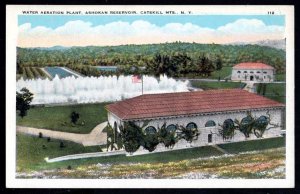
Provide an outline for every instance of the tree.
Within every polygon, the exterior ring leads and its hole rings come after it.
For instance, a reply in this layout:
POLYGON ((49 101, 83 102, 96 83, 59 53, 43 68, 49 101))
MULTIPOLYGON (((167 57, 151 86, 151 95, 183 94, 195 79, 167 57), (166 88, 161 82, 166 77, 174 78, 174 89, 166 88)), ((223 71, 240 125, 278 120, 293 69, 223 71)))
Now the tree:
POLYGON ((27 112, 30 108, 30 103, 31 103, 33 99, 33 95, 27 88, 23 88, 19 91, 21 92, 16 92, 16 108, 18 112, 19 110, 19 116, 23 117, 22 118, 27 115, 27 112))
POLYGON ((224 121, 223 125, 218 124, 220 125, 218 126, 222 127, 219 129, 219 133, 222 137, 224 141, 230 139, 232 139, 235 134, 234 130, 236 129, 236 126, 235 126, 233 121, 230 119, 228 119, 224 121))
POLYGON ((212 63, 209 59, 209 58, 203 55, 204 56, 200 56, 197 62, 198 69, 198 73, 202 75, 203 76, 207 77, 211 75, 211 74, 214 70, 214 67, 212 63))
POLYGON ((165 123, 160 127, 158 129, 158 134, 159 142, 164 144, 166 148, 172 148, 175 144, 177 141, 177 139, 175 135, 175 131, 168 131, 166 125, 166 123, 165 123))
POLYGON ((244 134, 246 138, 249 138, 251 133, 253 133, 253 127, 255 123, 255 119, 252 115, 251 112, 247 112, 247 116, 240 121, 236 119, 235 120, 234 122, 238 125, 238 129, 244 134))
POLYGON ((120 129, 121 136, 122 140, 122 142, 126 151, 127 152, 132 153, 136 151, 142 144, 143 146, 143 138, 144 134, 143 133, 142 128, 147 125, 147 123, 140 127, 133 122, 131 121, 127 121, 129 122, 124 122, 124 124, 119 127, 120 129))
POLYGON ((154 151, 155 150, 157 145, 159 144, 158 135, 159 134, 156 133, 152 134, 145 134, 143 137, 143 138, 141 142, 141 144, 144 148, 150 152, 154 151))
POLYGON ((220 57, 220 55, 217 59, 216 64, 216 70, 219 71, 222 69, 223 65, 222 61, 220 57))
POLYGON ((220 56, 218 56, 216 63, 216 70, 217 70, 219 74, 218 79, 220 82, 220 70, 221 70, 223 66, 222 61, 220 56))
POLYGON ((194 140, 198 140, 197 139, 200 134, 200 133, 197 128, 191 128, 180 126, 179 127, 179 131, 178 136, 180 139, 184 139, 188 142, 190 143, 194 140))
POLYGON ((75 124, 76 124, 76 123, 78 120, 80 116, 79 117, 79 113, 78 113, 74 111, 73 111, 70 116, 71 120, 72 123, 75 124))

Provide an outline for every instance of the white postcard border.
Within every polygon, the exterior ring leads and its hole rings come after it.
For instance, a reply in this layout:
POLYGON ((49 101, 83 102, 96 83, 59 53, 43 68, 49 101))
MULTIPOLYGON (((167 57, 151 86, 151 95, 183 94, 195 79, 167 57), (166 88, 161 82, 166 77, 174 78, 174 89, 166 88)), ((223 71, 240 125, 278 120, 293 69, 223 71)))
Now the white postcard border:
POLYGON ((43 5, 8 5, 6 9, 7 13, 6 26, 6 123, 6 186, 9 188, 289 188, 294 187, 294 181, 295 172, 294 167, 295 163, 294 124, 294 6, 231 6, 211 6, 207 5, 203 6, 165 6, 161 5, 157 6, 80 6, 73 5, 63 6, 59 5, 55 6, 43 5), (16 113, 15 109, 16 81, 16 49, 18 33, 18 16, 24 10, 36 10, 51 11, 56 10, 73 11, 80 10, 84 11, 107 10, 111 9, 124 11, 129 10, 159 10, 163 11, 170 10, 189 10, 196 15, 220 14, 229 15, 266 15, 268 11, 273 11, 279 15, 285 15, 286 27, 286 87, 286 127, 288 130, 286 132, 286 179, 195 179, 114 179, 110 180, 104 179, 15 179, 16 167, 16 113))

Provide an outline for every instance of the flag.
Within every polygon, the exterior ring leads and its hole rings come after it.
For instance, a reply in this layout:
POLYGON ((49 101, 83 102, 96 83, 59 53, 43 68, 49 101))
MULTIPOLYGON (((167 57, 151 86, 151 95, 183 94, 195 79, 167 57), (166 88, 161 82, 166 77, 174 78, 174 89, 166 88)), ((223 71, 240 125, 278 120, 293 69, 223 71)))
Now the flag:
POLYGON ((139 75, 136 75, 132 76, 132 82, 135 83, 141 83, 142 81, 141 76, 139 75))

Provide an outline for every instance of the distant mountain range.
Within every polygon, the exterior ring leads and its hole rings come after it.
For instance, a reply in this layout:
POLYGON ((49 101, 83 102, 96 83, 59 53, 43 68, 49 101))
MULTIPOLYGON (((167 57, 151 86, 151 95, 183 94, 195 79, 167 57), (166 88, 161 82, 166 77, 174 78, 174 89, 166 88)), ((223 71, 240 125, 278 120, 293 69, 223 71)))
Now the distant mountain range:
MULTIPOLYGON (((265 46, 278 49, 285 50, 286 50, 286 40, 284 39, 280 39, 282 40, 265 40, 253 42, 236 42, 225 44, 223 45, 252 45, 265 46)), ((56 45, 58 46, 48 47, 35 47, 30 49, 49 50, 47 51, 56 50, 66 50, 72 48, 81 47, 79 46, 68 47, 62 46, 56 45)))
POLYGON ((28 49, 33 49, 46 50, 50 50, 48 51, 55 50, 66 50, 72 48, 70 47, 58 46, 54 46, 52 47, 37 47, 30 48, 28 49))
POLYGON ((226 44, 229 45, 253 45, 266 46, 278 49, 286 50, 286 40, 284 39, 280 39, 282 40, 265 40, 253 42, 237 42, 226 44))

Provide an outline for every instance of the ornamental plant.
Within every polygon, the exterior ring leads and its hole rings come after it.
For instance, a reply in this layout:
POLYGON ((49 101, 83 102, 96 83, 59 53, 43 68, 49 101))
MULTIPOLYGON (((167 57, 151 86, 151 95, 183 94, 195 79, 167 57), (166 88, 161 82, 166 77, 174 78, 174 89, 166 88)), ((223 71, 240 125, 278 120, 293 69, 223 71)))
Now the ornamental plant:
POLYGON ((158 129, 158 136, 159 142, 164 144, 165 146, 165 147, 169 148, 173 148, 177 141, 176 132, 174 131, 168 131, 166 125, 166 123, 165 123, 160 127, 158 129))
POLYGON ((223 140, 223 141, 231 139, 234 137, 235 133, 234 131, 236 128, 233 121, 230 119, 228 119, 224 121, 223 125, 218 124, 220 125, 218 126, 222 127, 219 129, 219 134, 222 136, 223 140))
POLYGON ((246 138, 249 138, 251 133, 253 133, 253 128, 255 123, 255 119, 252 115, 251 112, 247 112, 247 116, 240 121, 236 119, 235 118, 234 124, 235 122, 238 126, 236 127, 240 130, 239 131, 243 133, 246 138))
POLYGON ((131 121, 127 121, 129 122, 124 122, 123 126, 120 126, 120 130, 121 134, 122 142, 126 151, 127 152, 132 153, 136 151, 142 145, 144 145, 144 135, 142 129, 143 127, 147 125, 147 122, 146 124, 144 123, 142 127, 140 127, 133 122, 131 121))
POLYGON ((197 140, 199 135, 200 135, 200 133, 197 128, 188 128, 181 126, 179 126, 178 129, 179 129, 178 136, 179 139, 184 139, 188 142, 190 143, 194 140, 197 140))

